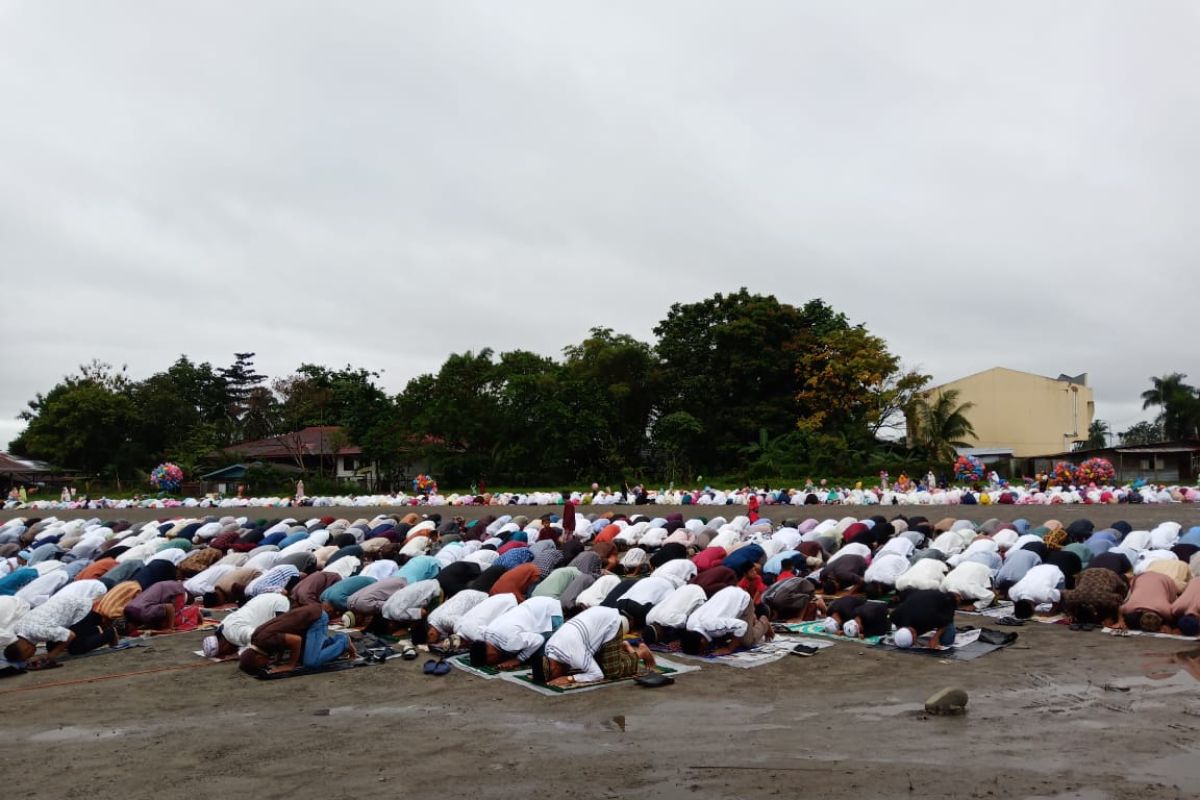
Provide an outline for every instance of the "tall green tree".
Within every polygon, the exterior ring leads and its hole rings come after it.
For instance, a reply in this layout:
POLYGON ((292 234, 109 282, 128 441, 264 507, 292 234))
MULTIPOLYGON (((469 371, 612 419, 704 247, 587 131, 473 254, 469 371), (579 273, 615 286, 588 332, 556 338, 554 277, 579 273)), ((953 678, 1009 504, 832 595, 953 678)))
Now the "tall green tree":
POLYGON ((775 296, 753 294, 744 288, 732 294, 718 294, 697 303, 672 305, 665 319, 655 327, 655 351, 660 360, 661 415, 684 411, 700 423, 706 433, 694 456, 696 468, 706 471, 744 464, 746 443, 756 440, 760 428, 766 428, 770 437, 793 431, 799 412, 797 401, 802 379, 796 368, 800 354, 834 331, 849 328, 848 320, 817 299, 800 308, 780 302, 775 296))
POLYGON ((1158 421, 1162 426, 1165 437, 1170 440, 1200 438, 1200 394, 1195 387, 1185 383, 1186 374, 1175 372, 1164 376, 1151 378, 1152 387, 1142 393, 1143 409, 1154 407, 1161 409, 1158 421))
POLYGON ((1156 421, 1140 421, 1118 435, 1122 445, 1142 445, 1163 442, 1166 438, 1160 423, 1156 421))
POLYGON ((24 431, 10 444, 10 449, 19 455, 47 460, 57 466, 116 478, 130 478, 137 464, 146 462, 148 454, 132 434, 136 429, 136 407, 132 399, 131 383, 122 370, 115 370, 110 365, 94 361, 81 367, 78 374, 68 376, 44 395, 39 394, 19 417, 28 423, 24 431))
POLYGON ((1095 449, 1107 447, 1110 428, 1107 422, 1100 419, 1095 419, 1089 426, 1088 433, 1088 437, 1083 446, 1087 449, 1095 449))

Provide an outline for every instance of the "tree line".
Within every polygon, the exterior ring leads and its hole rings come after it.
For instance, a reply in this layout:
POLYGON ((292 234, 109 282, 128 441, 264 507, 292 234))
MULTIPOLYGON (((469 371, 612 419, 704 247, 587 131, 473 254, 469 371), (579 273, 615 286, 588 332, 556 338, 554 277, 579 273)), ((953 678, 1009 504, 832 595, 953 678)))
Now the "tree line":
MULTIPOLYGON (((255 370, 253 352, 236 353, 230 365, 218 367, 181 356, 166 369, 140 381, 106 364, 91 362, 30 402, 22 416, 28 427, 9 445, 12 452, 110 479, 132 478, 164 460, 175 460, 191 475, 201 468, 226 465, 220 448, 318 425, 336 425, 380 467, 383 485, 396 485, 412 464, 426 464, 447 487, 477 483, 548 486, 570 481, 662 480, 690 483, 704 476, 750 480, 783 476, 872 474, 879 470, 946 468, 955 448, 973 444, 968 408, 951 392, 924 398, 929 376, 905 367, 884 341, 817 298, 797 307, 744 289, 693 303, 672 305, 647 342, 600 326, 553 358, 526 350, 462 352, 449 355, 436 373, 418 375, 394 396, 381 389, 379 372, 349 365, 340 369, 305 363, 289 374, 271 379, 255 370)), ((1161 423, 1172 431, 1195 434, 1197 416, 1187 416, 1198 395, 1177 376, 1168 376, 1146 403, 1164 405, 1161 423)))

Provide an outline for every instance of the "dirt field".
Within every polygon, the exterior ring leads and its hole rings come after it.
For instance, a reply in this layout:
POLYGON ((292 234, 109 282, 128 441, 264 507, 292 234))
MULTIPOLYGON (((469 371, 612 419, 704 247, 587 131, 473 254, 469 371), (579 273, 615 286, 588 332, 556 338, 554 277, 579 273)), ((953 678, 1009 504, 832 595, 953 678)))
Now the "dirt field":
MULTIPOLYGON (((456 671, 445 677, 424 676, 418 662, 398 661, 343 673, 264 683, 193 656, 200 633, 163 637, 144 647, 67 662, 63 668, 1 680, 5 797, 184 798, 234 796, 326 798, 390 796, 618 798, 724 798, 818 796, 822 798, 1185 798, 1200 794, 1200 643, 1144 638, 1122 639, 1035 623, 1019 629, 1020 640, 1007 649, 967 664, 840 643, 807 660, 792 657, 752 670, 708 665, 660 691, 621 686, 575 696, 547 698, 508 683, 482 680, 456 671), (969 714, 959 718, 925 717, 921 703, 944 686, 959 686, 970 693, 969 714)), ((1158 518, 1200 523, 1192 506, 1052 509, 1059 520, 1082 514, 1098 522, 1125 517, 1139 528, 1158 518)), ((1021 508, 1016 515, 1045 519, 1044 509, 1021 508)), ((973 509, 980 520, 1013 509, 973 509)), ((370 517, 366 508, 321 513, 370 517)), ((819 509, 834 514, 871 511, 852 509, 819 509)))

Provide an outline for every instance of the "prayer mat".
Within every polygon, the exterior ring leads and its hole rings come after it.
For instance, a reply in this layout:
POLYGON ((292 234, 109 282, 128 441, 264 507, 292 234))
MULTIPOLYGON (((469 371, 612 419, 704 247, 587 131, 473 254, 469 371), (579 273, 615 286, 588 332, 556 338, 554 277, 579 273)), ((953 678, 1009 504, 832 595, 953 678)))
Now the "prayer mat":
MULTIPOLYGON (((1015 604, 1010 601, 999 601, 993 605, 978 611, 960 610, 957 613, 973 616, 981 616, 991 619, 999 620, 1007 617, 1014 616, 1015 604)), ((1066 620, 1065 614, 1036 614, 1028 620, 1048 624, 1063 624, 1066 620)))
POLYGON ((832 646, 832 642, 808 639, 797 636, 777 634, 772 642, 764 642, 750 649, 742 649, 729 654, 717 656, 711 655, 691 655, 685 654, 676 649, 672 649, 657 645, 650 648, 659 652, 668 652, 673 656, 746 669, 759 667, 779 660, 789 655, 796 645, 801 644, 820 649, 832 646))
POLYGON ((881 636, 866 637, 862 639, 846 637, 840 634, 831 634, 824 630, 824 620, 818 620, 804 623, 788 623, 784 625, 789 631, 807 636, 814 636, 835 641, 864 645, 876 645, 885 637, 881 636))
POLYGON ((921 637, 915 646, 908 648, 899 648, 894 645, 890 636, 874 646, 877 648, 933 657, 951 661, 972 661, 1006 647, 1017 639, 1017 634, 987 629, 973 629, 959 632, 954 645, 940 649, 932 649, 921 644, 928 644, 929 637, 921 637))
MULTIPOLYGON (((540 684, 534 682, 529 671, 505 673, 499 676, 504 680, 519 685, 547 696, 554 696, 581 693, 623 684, 634 684, 634 676, 611 680, 605 680, 572 687, 557 687, 540 684)), ((681 674, 700 670, 698 666, 681 664, 664 659, 657 659, 655 670, 660 674, 676 677, 681 674)))
POLYGON ((1149 632, 1137 630, 1119 629, 1104 627, 1101 632, 1112 636, 1123 637, 1130 637, 1141 636, 1145 637, 1169 639, 1192 642, 1196 642, 1200 637, 1191 637, 1178 634, 1173 634, 1158 632, 1149 632))
POLYGON ((469 654, 465 654, 446 659, 452 666, 470 674, 486 679, 491 679, 502 677, 506 674, 523 673, 529 673, 531 669, 524 667, 506 673, 491 666, 475 667, 470 664, 469 654))
POLYGON ((364 667, 374 666, 376 662, 371 662, 364 659, 357 659, 353 660, 337 660, 313 669, 298 667, 294 670, 287 672, 273 672, 260 674, 253 676, 259 680, 276 680, 320 674, 344 671, 364 667))

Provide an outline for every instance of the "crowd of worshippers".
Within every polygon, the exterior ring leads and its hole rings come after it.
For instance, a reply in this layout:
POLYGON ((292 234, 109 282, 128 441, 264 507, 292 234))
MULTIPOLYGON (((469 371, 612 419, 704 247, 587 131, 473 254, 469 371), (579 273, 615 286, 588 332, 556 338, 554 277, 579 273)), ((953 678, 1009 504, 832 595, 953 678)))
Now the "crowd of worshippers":
POLYGON ((18 519, 0 526, 0 645, 9 664, 33 667, 64 654, 79 655, 146 631, 188 630, 198 625, 203 608, 232 610, 202 643, 205 656, 236 659, 247 673, 313 668, 357 654, 347 634, 330 630, 330 622, 466 654, 477 668, 531 668, 534 679, 560 685, 632 676, 653 666, 655 649, 710 656, 731 653, 773 638, 775 624, 823 620, 826 632, 859 639, 890 634, 897 647, 953 645, 956 611, 982 609, 1008 598, 1018 619, 1061 611, 1079 627, 1101 625, 1197 636, 1200 626, 1200 528, 1165 522, 1148 531, 1120 522, 1099 531, 1085 519, 1070 524, 926 519, 921 516, 791 520, 660 517, 614 514, 583 516, 568 502, 563 515, 486 517, 472 522, 412 514, 363 520, 207 518, 144 523, 18 519))
POLYGON ((560 506, 566 501, 585 506, 657 505, 678 506, 811 506, 815 505, 918 506, 1128 504, 1200 503, 1200 487, 1139 482, 1119 486, 1075 485, 1048 486, 1045 482, 1022 485, 955 486, 932 481, 896 486, 831 485, 823 480, 796 488, 746 487, 734 488, 655 489, 643 486, 616 488, 593 485, 590 490, 570 492, 512 492, 342 495, 330 496, 193 497, 181 500, 147 497, 139 499, 69 496, 59 499, 8 500, 1 508, 50 512, 58 510, 188 509, 311 508, 360 507, 560 506))

